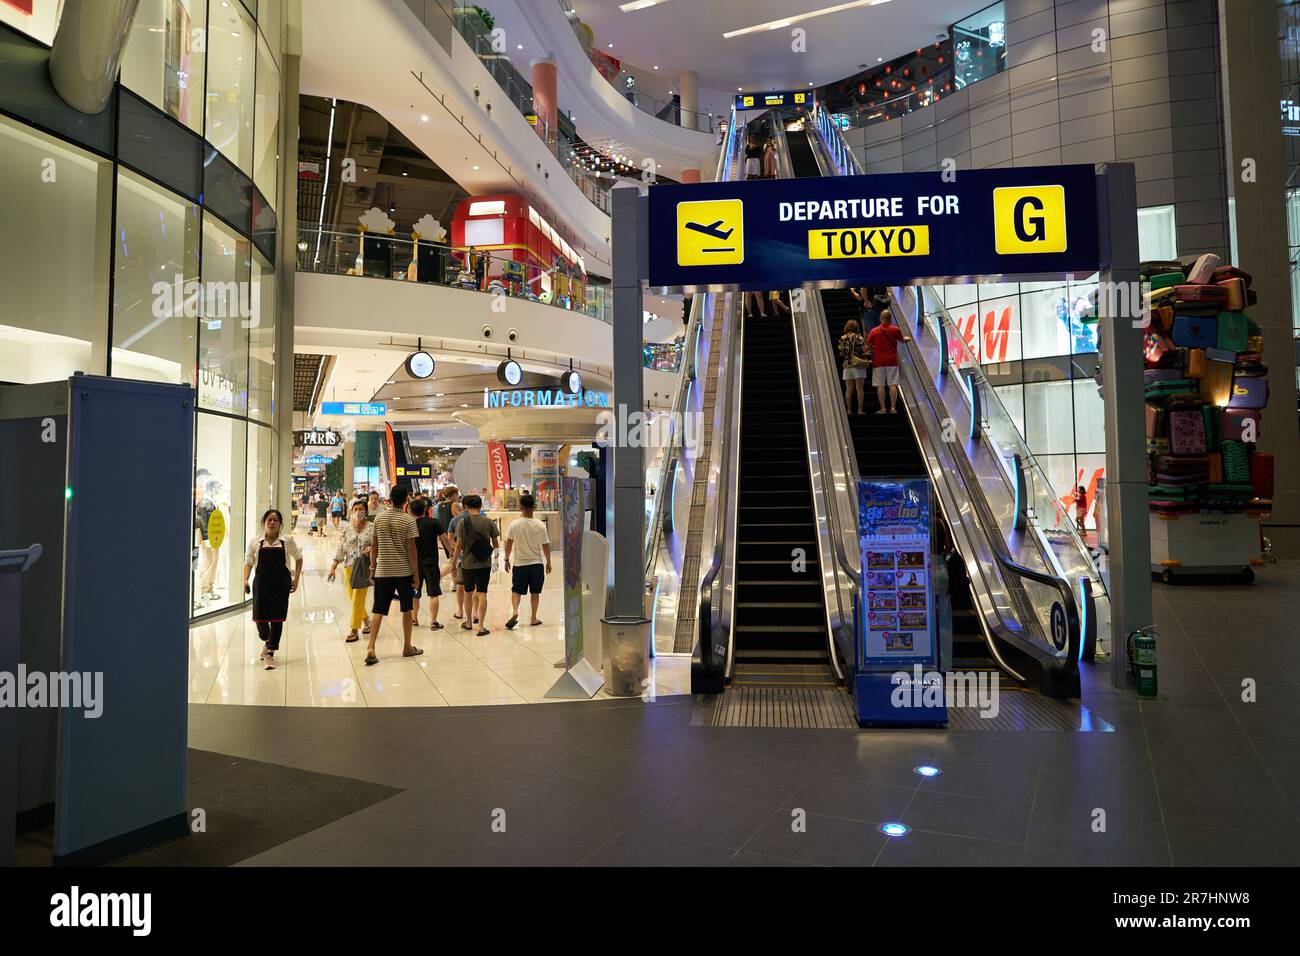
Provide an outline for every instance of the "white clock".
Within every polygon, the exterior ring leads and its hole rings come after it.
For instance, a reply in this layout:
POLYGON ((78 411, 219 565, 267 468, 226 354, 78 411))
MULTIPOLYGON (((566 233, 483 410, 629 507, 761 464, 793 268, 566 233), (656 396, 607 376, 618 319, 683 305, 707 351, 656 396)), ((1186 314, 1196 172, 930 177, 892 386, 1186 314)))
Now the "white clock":
POLYGON ((408 356, 405 363, 406 370, 415 379, 426 379, 433 374, 435 367, 434 359, 429 353, 422 351, 417 351, 408 356))
POLYGON ((576 371, 571 369, 562 374, 560 379, 562 389, 567 393, 573 395, 579 394, 582 389, 582 382, 580 374, 576 371))
POLYGON ((504 384, 513 387, 519 385, 522 379, 522 369, 518 362, 512 359, 508 359, 499 364, 498 370, 498 379, 504 384))

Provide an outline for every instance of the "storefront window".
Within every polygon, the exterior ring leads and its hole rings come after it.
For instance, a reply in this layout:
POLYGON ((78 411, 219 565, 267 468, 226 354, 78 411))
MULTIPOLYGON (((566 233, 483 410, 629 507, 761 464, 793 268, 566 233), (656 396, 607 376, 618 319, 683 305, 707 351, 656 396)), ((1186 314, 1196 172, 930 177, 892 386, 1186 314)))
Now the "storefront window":
POLYGON ((111 215, 112 165, 0 115, 0 207, 9 226, 0 236, 0 382, 29 383, 63 379, 77 371, 103 374, 107 367, 107 330, 111 215))
POLYGON ((1173 260, 1178 258, 1175 206, 1171 204, 1162 206, 1138 209, 1139 256, 1141 260, 1173 260))
POLYGON ((1064 453, 1074 454, 1074 414, 1072 381, 1064 381, 1026 382, 1023 387, 1024 393, 1025 440, 1036 457, 1064 453))
MULTIPOLYGON (((261 534, 260 521, 263 514, 274 505, 274 435, 271 429, 250 423, 248 427, 247 500, 247 533, 250 538, 261 534)), ((289 522, 290 518, 287 514, 284 521, 289 522)))
POLYGON ((255 31, 251 18, 237 2, 210 8, 211 19, 208 31, 208 50, 205 137, 242 171, 251 175, 253 167, 253 145, 254 68, 256 54, 255 31))
POLYGON ((275 206, 277 187, 280 86, 279 72, 270 56, 266 42, 259 38, 257 46, 258 53, 257 60, 254 150, 254 167, 253 174, 256 185, 271 206, 275 206))
POLYGON ((199 210, 196 205, 122 168, 118 175, 112 369, 113 376, 193 385, 198 316, 199 240, 199 210))
POLYGON ((248 409, 250 327, 254 321, 254 288, 261 288, 251 283, 251 242, 239 236, 212 216, 204 217, 202 252, 202 314, 199 321, 198 400, 201 408, 243 415, 248 409))
POLYGON ((254 250, 252 265, 252 283, 258 294, 251 300, 253 315, 249 325, 249 356, 248 417, 267 423, 272 421, 276 335, 276 306, 275 273, 260 255, 254 250))
POLYGON ((247 424, 241 420, 201 412, 197 415, 193 539, 196 556, 193 572, 193 604, 196 613, 214 611, 242 602, 242 568, 248 530, 245 501, 246 459, 248 448, 247 424))
POLYGON ((206 0, 141 0, 123 56, 121 77, 123 85, 196 132, 202 131, 207 4, 206 0))

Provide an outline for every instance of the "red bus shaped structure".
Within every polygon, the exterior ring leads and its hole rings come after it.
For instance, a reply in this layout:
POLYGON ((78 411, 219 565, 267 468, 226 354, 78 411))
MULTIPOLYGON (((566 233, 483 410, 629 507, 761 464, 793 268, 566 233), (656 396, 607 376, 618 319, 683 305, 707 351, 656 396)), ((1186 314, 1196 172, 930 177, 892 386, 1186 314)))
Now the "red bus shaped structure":
POLYGON ((453 216, 450 229, 451 253, 463 264, 472 253, 487 253, 486 268, 470 269, 479 288, 485 290, 494 279, 501 281, 509 295, 534 299, 578 311, 586 311, 586 272, 583 260, 546 220, 521 196, 501 195, 468 197, 459 204, 453 216))

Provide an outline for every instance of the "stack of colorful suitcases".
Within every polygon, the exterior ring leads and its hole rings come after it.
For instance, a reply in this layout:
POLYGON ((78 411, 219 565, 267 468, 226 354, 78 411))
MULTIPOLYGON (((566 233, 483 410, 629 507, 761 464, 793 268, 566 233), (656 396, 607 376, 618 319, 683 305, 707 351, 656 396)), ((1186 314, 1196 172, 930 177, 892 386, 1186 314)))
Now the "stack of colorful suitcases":
POLYGON ((1207 254, 1171 261, 1142 263, 1142 276, 1149 286, 1143 305, 1149 321, 1143 341, 1150 510, 1159 514, 1268 512, 1272 508, 1273 458, 1257 451, 1261 412, 1268 402, 1268 370, 1261 359, 1262 338, 1259 326, 1249 318, 1245 309, 1257 303, 1248 272, 1220 264, 1219 256, 1207 254))

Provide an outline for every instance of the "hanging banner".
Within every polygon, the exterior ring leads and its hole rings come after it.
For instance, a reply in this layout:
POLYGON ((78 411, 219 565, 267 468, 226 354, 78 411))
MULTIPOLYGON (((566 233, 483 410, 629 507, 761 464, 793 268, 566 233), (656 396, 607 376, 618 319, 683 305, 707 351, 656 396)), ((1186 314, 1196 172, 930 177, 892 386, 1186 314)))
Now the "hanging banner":
POLYGON ((590 491, 589 480, 565 477, 562 482, 561 506, 564 579, 565 669, 572 669, 583 656, 583 599, 581 578, 583 537, 586 525, 585 512, 590 491))
POLYGON ((385 422, 385 446, 387 454, 387 463, 388 483, 390 487, 396 483, 396 458, 395 435, 390 423, 385 422))
POLYGON ((533 485, 537 506, 541 510, 555 510, 559 493, 558 449, 554 446, 534 447, 532 454, 533 485))
POLYGON ((496 495, 502 492, 511 482, 508 454, 505 445, 499 442, 489 442, 487 446, 488 460, 489 494, 496 495))

